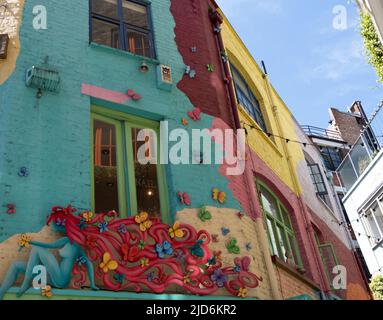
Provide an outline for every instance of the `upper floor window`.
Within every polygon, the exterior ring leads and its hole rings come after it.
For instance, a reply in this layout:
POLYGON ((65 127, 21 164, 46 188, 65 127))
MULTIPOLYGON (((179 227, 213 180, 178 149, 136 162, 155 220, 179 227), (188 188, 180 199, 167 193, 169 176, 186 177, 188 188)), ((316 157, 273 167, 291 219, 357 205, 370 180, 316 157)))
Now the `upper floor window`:
POLYGON ((336 148, 328 147, 320 147, 320 151, 326 167, 329 171, 336 171, 342 162, 342 159, 339 152, 336 148))
POLYGON ((363 215, 362 216, 362 222, 365 230, 372 246, 376 246, 379 242, 383 240, 383 204, 382 206, 383 198, 383 194, 377 198, 359 214, 363 215))
POLYGON ((273 255, 277 256, 284 261, 297 267, 302 268, 302 261, 300 255, 294 230, 293 229, 288 211, 270 189, 266 187, 263 183, 258 182, 257 185, 267 227, 270 247, 273 255))
POLYGON ((231 65, 233 80, 236 92, 237 98, 239 104, 244 107, 247 112, 256 122, 260 126, 264 132, 267 132, 267 128, 261 109, 259 102, 253 93, 244 79, 236 68, 232 65, 231 65))
POLYGON ((150 8, 148 4, 139 1, 123 0, 91 0, 90 4, 91 20, 91 41, 100 44, 130 52, 142 56, 154 58, 154 53, 153 36, 150 18, 150 8))

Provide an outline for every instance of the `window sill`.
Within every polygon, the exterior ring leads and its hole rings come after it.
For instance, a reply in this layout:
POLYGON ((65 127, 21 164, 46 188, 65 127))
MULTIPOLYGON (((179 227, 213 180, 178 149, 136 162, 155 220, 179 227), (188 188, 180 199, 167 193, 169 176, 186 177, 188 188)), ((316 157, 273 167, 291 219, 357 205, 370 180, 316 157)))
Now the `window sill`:
POLYGON ((289 273, 311 287, 317 289, 319 289, 319 285, 314 282, 306 276, 304 274, 306 271, 302 269, 296 268, 298 267, 292 267, 277 256, 271 256, 272 260, 275 265, 279 268, 280 268, 289 273))
POLYGON ((282 159, 283 155, 276 144, 262 129, 251 116, 247 113, 242 105, 238 104, 237 103, 239 111, 242 116, 245 117, 247 122, 250 122, 247 124, 249 124, 256 127, 258 132, 263 138, 278 154, 282 159))
POLYGON ((99 44, 94 42, 89 42, 89 47, 101 50, 107 52, 122 56, 130 57, 140 61, 145 61, 154 65, 159 65, 160 61, 156 59, 138 55, 134 54, 130 52, 119 49, 114 48, 104 45, 99 44))

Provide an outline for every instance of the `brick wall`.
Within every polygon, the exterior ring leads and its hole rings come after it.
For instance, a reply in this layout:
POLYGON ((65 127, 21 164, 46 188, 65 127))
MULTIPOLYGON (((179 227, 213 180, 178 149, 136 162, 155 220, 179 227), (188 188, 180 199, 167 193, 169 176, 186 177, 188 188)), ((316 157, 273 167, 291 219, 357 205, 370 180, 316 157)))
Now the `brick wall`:
POLYGON ((341 135, 342 139, 350 145, 352 145, 358 140, 361 133, 362 126, 358 120, 357 116, 350 114, 345 113, 331 107, 330 112, 335 122, 334 125, 337 130, 341 135))
POLYGON ((171 10, 176 23, 175 30, 177 46, 183 58, 184 63, 196 71, 196 77, 192 80, 187 74, 176 86, 187 95, 194 106, 198 107, 204 112, 215 117, 220 118, 232 127, 234 127, 233 116, 231 112, 230 102, 226 86, 223 81, 224 75, 219 51, 212 24, 209 17, 209 8, 214 8, 214 5, 205 0, 178 0, 172 1, 171 10), (207 67, 208 63, 214 65, 214 72, 209 72, 207 67), (196 52, 192 52, 192 47, 196 47, 196 52))

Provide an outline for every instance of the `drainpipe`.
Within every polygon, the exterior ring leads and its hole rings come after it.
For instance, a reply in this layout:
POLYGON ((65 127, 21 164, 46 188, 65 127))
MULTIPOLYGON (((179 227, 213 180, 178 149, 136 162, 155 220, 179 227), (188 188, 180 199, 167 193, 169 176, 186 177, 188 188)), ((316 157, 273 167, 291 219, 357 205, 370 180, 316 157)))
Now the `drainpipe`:
MULTIPOLYGON (((257 235, 265 262, 267 271, 269 278, 272 296, 274 300, 281 300, 283 299, 279 288, 275 273, 274 265, 272 261, 267 240, 268 237, 265 229, 263 228, 262 219, 260 221, 255 223, 257 235)), ((240 122, 237 106, 236 97, 233 87, 229 65, 227 61, 220 59, 225 77, 224 81, 229 95, 232 114, 234 120, 235 130, 242 129, 240 122)), ((256 217, 256 208, 258 196, 255 187, 253 174, 249 166, 245 165, 245 181, 247 185, 247 190, 249 191, 250 203, 253 212, 251 214, 254 221, 256 217)), ((223 18, 216 9, 211 9, 210 18, 214 28, 219 52, 220 55, 226 51, 220 29, 223 22, 223 18)))
MULTIPOLYGON (((330 287, 322 261, 319 250, 316 244, 314 231, 309 219, 306 209, 301 197, 298 197, 298 201, 299 205, 307 232, 308 232, 309 244, 311 246, 311 250, 314 254, 315 263, 319 272, 321 285, 323 291, 328 295, 331 291, 330 287)), ((281 136, 284 136, 282 127, 281 122, 279 118, 279 113, 273 99, 271 92, 271 87, 267 73, 263 75, 266 85, 268 98, 270 103, 271 103, 277 126, 277 130, 281 136)), ((283 148, 286 158, 293 183, 295 191, 298 193, 300 192, 299 183, 297 177, 295 173, 295 169, 291 161, 291 154, 285 143, 282 143, 283 148)))

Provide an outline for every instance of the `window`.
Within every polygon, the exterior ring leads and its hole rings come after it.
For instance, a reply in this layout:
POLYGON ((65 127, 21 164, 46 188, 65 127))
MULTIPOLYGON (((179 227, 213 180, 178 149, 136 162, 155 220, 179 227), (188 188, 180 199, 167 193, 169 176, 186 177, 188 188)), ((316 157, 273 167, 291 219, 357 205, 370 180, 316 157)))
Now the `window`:
POLYGON ((333 272, 334 267, 339 265, 338 261, 334 247, 332 243, 322 243, 324 242, 322 237, 318 230, 314 227, 314 232, 317 244, 318 249, 320 253, 323 265, 328 279, 331 287, 332 287, 333 279, 333 275, 332 270, 333 272))
POLYGON ((322 157, 324 161, 326 168, 330 171, 336 171, 342 162, 342 160, 339 152, 336 148, 326 147, 320 147, 322 157))
POLYGON ((238 102, 247 112, 255 121, 262 129, 265 132, 267 132, 267 128, 261 109, 259 102, 241 75, 235 67, 231 66, 234 84, 236 92, 238 102))
POLYGON ((91 6, 91 41, 96 43, 123 50, 142 56, 154 58, 153 34, 151 28, 149 6, 139 1, 119 0, 90 0, 91 6))
POLYGON ((286 209, 275 195, 262 183, 258 181, 257 185, 267 227, 270 247, 273 255, 277 256, 284 261, 292 264, 300 268, 303 266, 298 247, 297 242, 288 211, 286 209))
MULTIPOLYGON (((95 113, 92 115, 93 147, 93 211, 98 212, 107 212, 114 209, 122 216, 127 216, 126 211, 131 213, 127 215, 135 215, 144 210, 153 218, 162 216, 163 220, 167 221, 168 217, 165 175, 163 166, 154 164, 141 165, 137 160, 137 153, 140 147, 148 140, 138 141, 137 135, 143 129, 158 131, 157 123, 134 117, 125 118, 119 115, 107 116, 95 113)), ((150 157, 154 150, 152 146, 145 151, 145 156, 150 157)))
POLYGON ((325 195, 329 194, 328 193, 327 190, 320 168, 318 164, 309 164, 308 162, 308 167, 310 171, 310 175, 316 190, 316 193, 325 200, 325 195))
POLYGON ((372 246, 376 246, 383 238, 383 211, 382 207, 383 195, 377 199, 372 202, 366 209, 362 210, 361 214, 363 219, 361 219, 367 235, 369 239, 372 246))

